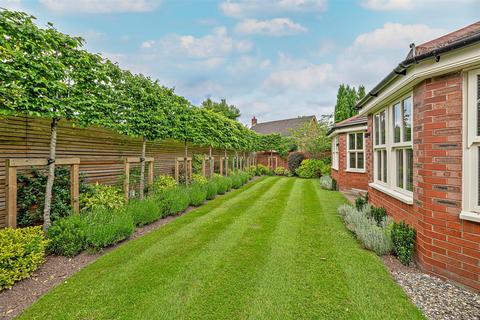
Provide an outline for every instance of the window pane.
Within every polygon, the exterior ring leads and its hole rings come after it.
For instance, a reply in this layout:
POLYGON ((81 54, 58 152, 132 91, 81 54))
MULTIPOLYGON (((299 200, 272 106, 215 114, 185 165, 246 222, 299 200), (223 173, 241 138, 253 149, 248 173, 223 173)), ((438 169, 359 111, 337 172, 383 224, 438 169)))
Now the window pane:
POLYGON ((402 188, 404 187, 404 177, 403 158, 404 150, 402 149, 400 150, 396 150, 396 178, 397 182, 396 183, 397 187, 402 188))
POLYGON ((357 168, 356 165, 356 156, 355 152, 351 152, 350 154, 349 152, 350 158, 350 168, 357 168))
POLYGON ((380 144, 385 144, 386 139, 385 134, 385 111, 380 114, 380 144))
POLYGON ((411 98, 408 98, 403 101, 403 125, 404 129, 403 134, 403 141, 411 141, 412 131, 412 126, 411 111, 412 105, 411 98))
POLYGON ((381 180, 382 178, 382 158, 381 160, 382 151, 376 151, 377 171, 376 169, 377 180, 381 180))
POLYGON ((356 149, 359 150, 363 150, 363 133, 357 133, 356 140, 356 149))
POLYGON ((379 143, 379 115, 375 115, 375 121, 374 125, 375 133, 375 145, 378 145, 379 143))
POLYGON ((383 177, 382 181, 386 183, 387 181, 387 155, 386 150, 382 150, 382 165, 383 177))
POLYGON ((407 149, 406 152, 406 174, 407 184, 406 189, 410 191, 413 191, 413 150, 411 149, 407 149))
POLYGON ((394 142, 400 142, 401 132, 401 104, 399 103, 395 105, 394 104, 393 120, 394 138, 394 142))
POLYGON ((349 134, 349 150, 354 150, 355 148, 355 134, 349 134))
MULTIPOLYGON (((477 135, 480 136, 480 75, 477 75, 477 101, 477 135)), ((480 200, 480 197, 479 198, 480 200)))
POLYGON ((364 153, 362 152, 358 152, 357 155, 357 168, 360 169, 364 169, 364 153))

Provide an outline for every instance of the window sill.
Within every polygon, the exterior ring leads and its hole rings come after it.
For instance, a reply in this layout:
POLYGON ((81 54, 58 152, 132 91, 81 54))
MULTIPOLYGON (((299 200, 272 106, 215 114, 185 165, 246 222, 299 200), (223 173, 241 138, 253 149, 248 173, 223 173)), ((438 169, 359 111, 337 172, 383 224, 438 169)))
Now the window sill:
POLYGON ((359 169, 347 169, 344 171, 354 173, 364 173, 367 172, 363 169, 364 170, 359 169))
POLYGON ((397 191, 391 189, 385 186, 375 183, 370 183, 369 186, 390 196, 398 200, 407 204, 412 205, 413 203, 413 197, 404 194, 397 191))
POLYGON ((471 221, 475 222, 480 223, 480 214, 475 212, 469 211, 462 211, 460 214, 460 219, 465 220, 471 221))

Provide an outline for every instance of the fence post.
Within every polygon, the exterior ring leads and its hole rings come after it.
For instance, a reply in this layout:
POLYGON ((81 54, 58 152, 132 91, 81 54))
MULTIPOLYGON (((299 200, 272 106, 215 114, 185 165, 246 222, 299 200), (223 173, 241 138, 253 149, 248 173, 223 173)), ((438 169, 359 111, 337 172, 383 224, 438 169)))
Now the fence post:
POLYGON ((7 222, 7 227, 16 228, 17 216, 17 168, 10 165, 10 160, 6 160, 6 192, 7 190, 6 197, 7 222))
POLYGON ((124 166, 124 173, 125 177, 124 182, 124 189, 125 203, 128 203, 129 199, 129 180, 130 164, 128 161, 128 159, 125 159, 124 166))
POLYGON ((150 188, 153 184, 154 180, 154 161, 150 161, 148 164, 149 166, 148 179, 147 183, 150 188))
POLYGON ((73 164, 72 163, 70 172, 71 186, 71 204, 73 212, 78 214, 80 212, 79 203, 79 164, 73 164))

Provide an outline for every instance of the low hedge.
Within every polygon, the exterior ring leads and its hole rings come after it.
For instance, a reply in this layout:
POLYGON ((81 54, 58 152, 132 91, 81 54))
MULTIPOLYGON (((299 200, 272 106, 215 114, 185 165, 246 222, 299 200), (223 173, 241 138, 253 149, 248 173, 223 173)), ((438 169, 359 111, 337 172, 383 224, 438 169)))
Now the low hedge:
POLYGON ((12 287, 15 282, 30 277, 35 270, 44 262, 45 256, 45 249, 49 242, 45 238, 41 227, 29 227, 16 229, 8 228, 0 230, 0 290, 12 287))

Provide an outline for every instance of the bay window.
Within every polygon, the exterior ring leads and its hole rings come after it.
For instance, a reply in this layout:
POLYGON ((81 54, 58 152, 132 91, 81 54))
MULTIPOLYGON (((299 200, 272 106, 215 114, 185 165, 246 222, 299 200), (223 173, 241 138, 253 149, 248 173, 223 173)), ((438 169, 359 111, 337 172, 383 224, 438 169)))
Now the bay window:
POLYGON ((332 153, 332 168, 338 170, 339 166, 339 156, 338 139, 338 135, 334 137, 333 136, 332 143, 332 149, 331 147, 332 153))
POLYGON ((466 132, 464 153, 463 160, 463 208, 460 218, 480 222, 480 68, 467 73, 464 87, 466 99, 466 103, 464 107, 465 120, 467 128, 466 132))
POLYGON ((396 101, 388 107, 375 114, 373 118, 374 130, 374 180, 375 184, 381 186, 383 190, 390 190, 405 196, 400 196, 401 200, 408 199, 409 204, 411 200, 413 188, 413 156, 412 133, 412 100, 411 96, 406 96, 396 101))
POLYGON ((361 132, 348 133, 347 150, 347 170, 350 171, 365 172, 365 163, 364 140, 364 134, 365 133, 361 132))

